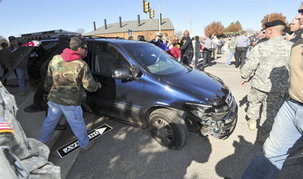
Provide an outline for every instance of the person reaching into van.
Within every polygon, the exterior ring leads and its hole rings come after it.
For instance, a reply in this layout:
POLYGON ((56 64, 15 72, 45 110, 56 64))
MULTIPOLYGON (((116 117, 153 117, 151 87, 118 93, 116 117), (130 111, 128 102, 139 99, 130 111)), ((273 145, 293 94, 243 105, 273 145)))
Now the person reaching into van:
POLYGON ((87 150, 90 146, 85 123, 84 123, 81 105, 85 99, 86 93, 84 89, 94 93, 99 88, 101 88, 101 84, 93 79, 93 77, 86 62, 82 60, 87 54, 87 44, 85 40, 74 36, 70 41, 70 49, 66 48, 61 55, 55 55, 48 66, 47 76, 45 80, 45 89, 49 92, 48 99, 48 112, 41 129, 40 141, 44 142, 48 142, 51 138, 57 124, 63 113, 73 132, 79 141, 79 145, 82 150, 87 150))

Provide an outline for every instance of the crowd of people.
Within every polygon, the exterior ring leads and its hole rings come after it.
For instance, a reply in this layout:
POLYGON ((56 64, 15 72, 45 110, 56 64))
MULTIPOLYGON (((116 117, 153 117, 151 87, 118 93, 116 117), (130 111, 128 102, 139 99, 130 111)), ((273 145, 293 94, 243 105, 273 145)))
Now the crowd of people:
POLYGON ((246 117, 249 130, 257 130, 257 141, 264 144, 263 151, 257 154, 244 172, 242 178, 248 179, 257 178, 276 178, 288 156, 302 144, 303 124, 303 86, 299 84, 303 81, 303 61, 302 57, 303 53, 302 49, 303 37, 303 2, 300 7, 298 15, 293 19, 289 25, 290 29, 287 32, 287 24, 281 20, 273 20, 266 23, 259 33, 249 36, 246 32, 242 32, 231 37, 218 39, 215 34, 210 34, 200 41, 198 36, 190 38, 188 30, 184 31, 182 39, 179 42, 178 39, 169 40, 161 41, 162 34, 158 34, 156 38, 151 42, 158 46, 170 54, 177 60, 187 65, 193 65, 196 67, 200 59, 204 67, 211 64, 211 61, 215 60, 217 54, 221 54, 226 41, 226 48, 228 51, 228 55, 225 61, 226 66, 230 65, 233 57, 235 60, 235 67, 240 69, 240 73, 243 80, 240 84, 251 83, 251 90, 247 97, 248 107, 246 117), (181 53, 175 54, 179 47, 181 53))
POLYGON ((23 49, 18 48, 22 46, 22 44, 13 36, 8 37, 9 42, 9 46, 7 42, 2 42, 1 45, 2 48, 0 52, 0 63, 3 71, 2 80, 3 85, 6 85, 8 75, 10 71, 10 69, 14 69, 13 70, 17 79, 18 84, 19 88, 19 91, 23 97, 27 92, 28 91, 26 87, 25 81, 26 71, 26 67, 28 59, 29 58, 24 58, 23 57, 21 61, 16 61, 17 59, 15 57, 22 55, 23 49))

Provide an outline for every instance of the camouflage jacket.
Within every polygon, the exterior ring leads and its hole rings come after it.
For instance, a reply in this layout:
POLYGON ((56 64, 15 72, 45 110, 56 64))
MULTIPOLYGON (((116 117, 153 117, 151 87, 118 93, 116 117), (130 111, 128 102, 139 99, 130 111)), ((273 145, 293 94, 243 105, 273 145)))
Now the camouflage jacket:
POLYGON ((288 67, 290 56, 292 42, 286 40, 282 37, 274 37, 266 41, 259 44, 254 47, 246 62, 240 71, 242 78, 250 80, 251 86, 265 92, 275 92, 286 93, 289 83, 289 67, 288 67))
POLYGON ((49 62, 47 74, 45 82, 45 88, 49 93, 48 100, 58 104, 65 105, 80 105, 84 102, 86 95, 85 89, 92 93, 98 89, 98 83, 94 80, 92 75, 86 62, 80 59, 69 62, 64 61, 61 55, 55 55, 51 61, 49 62))
POLYGON ((14 96, 10 94, 0 82, 0 164, 0 168, 1 178, 5 176, 11 176, 7 178, 27 178, 28 174, 30 178, 60 178, 60 167, 54 165, 48 161, 49 149, 46 145, 41 142, 37 140, 29 137, 28 139, 19 122, 16 118, 17 108, 15 101, 14 96), (7 149, 11 155, 15 156, 20 162, 18 166, 14 160, 12 160, 10 156, 3 157, 3 149, 7 149), (11 165, 4 165, 9 164, 11 165))

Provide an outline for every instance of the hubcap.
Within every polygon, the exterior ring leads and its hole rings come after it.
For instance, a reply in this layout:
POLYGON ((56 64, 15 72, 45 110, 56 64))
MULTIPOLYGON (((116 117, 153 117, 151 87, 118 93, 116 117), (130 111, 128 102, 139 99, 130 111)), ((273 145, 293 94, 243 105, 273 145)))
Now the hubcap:
POLYGON ((165 121, 161 119, 158 119, 152 123, 152 135, 156 140, 161 142, 165 145, 170 145, 173 141, 174 140, 173 131, 170 125, 165 121))

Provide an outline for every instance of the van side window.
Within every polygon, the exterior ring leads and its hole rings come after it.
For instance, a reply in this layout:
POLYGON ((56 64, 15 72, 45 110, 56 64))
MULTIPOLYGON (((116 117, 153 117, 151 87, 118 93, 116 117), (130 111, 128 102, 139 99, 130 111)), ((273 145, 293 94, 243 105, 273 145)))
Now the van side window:
POLYGON ((104 76, 111 77, 115 69, 122 68, 129 68, 130 66, 128 62, 126 60, 117 49, 110 45, 106 44, 101 44, 96 46, 94 62, 93 72, 100 74, 104 76))

